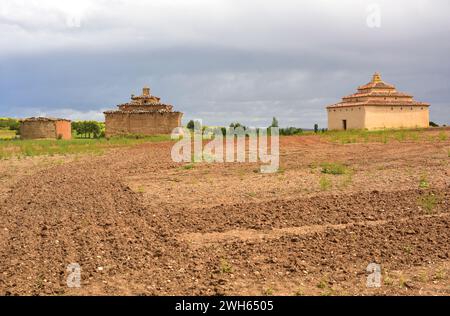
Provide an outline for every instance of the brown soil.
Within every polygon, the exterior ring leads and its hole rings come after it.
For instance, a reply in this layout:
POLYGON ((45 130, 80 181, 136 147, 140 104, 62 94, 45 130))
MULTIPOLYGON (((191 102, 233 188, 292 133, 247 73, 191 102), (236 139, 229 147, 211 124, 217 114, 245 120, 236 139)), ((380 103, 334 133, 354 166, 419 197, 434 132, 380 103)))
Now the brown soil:
POLYGON ((196 164, 191 170, 170 160, 171 143, 149 143, 126 149, 114 150, 103 156, 78 159, 53 158, 42 163, 42 158, 0 161, 0 295, 89 295, 93 294, 132 295, 218 294, 225 295, 267 294, 292 295, 377 295, 381 294, 426 295, 450 295, 450 141, 390 142, 386 144, 333 144, 314 136, 280 138, 281 168, 277 174, 260 174, 256 164, 196 164), (383 276, 382 288, 366 288, 367 265, 372 262, 381 264, 383 276), (71 263, 79 263, 82 269, 82 285, 80 289, 66 287, 66 266, 71 263), (321 174, 320 162, 344 162, 350 171, 342 176, 321 174), (319 184, 325 176, 331 185, 324 189, 319 184))

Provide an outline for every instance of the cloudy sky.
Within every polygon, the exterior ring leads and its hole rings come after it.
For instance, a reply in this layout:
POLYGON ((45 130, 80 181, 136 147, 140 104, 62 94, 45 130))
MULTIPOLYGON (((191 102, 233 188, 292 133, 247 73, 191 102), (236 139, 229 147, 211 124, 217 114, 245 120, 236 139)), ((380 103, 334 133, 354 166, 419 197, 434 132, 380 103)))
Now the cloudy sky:
POLYGON ((131 93, 139 93, 142 86, 150 85, 152 93, 185 114, 184 119, 201 118, 205 124, 216 125, 237 121, 254 126, 267 126, 275 115, 283 126, 312 127, 314 123, 326 126, 325 106, 338 101, 343 96, 354 92, 357 86, 368 82, 375 71, 381 72, 384 80, 397 86, 400 91, 412 93, 417 100, 431 102, 431 119, 436 122, 450 124, 450 0, 349 1, 319 0, 304 1, 272 0, 132 0, 0 0, 0 117, 9 116, 20 117, 42 115, 60 116, 75 119, 103 119, 102 111, 127 101, 131 93))

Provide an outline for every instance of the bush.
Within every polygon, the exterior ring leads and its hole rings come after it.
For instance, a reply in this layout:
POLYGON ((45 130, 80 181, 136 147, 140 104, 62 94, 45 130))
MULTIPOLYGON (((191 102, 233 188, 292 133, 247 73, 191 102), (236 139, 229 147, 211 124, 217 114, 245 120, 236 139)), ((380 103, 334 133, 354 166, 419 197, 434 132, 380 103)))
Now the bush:
POLYGON ((235 128, 242 127, 244 130, 248 128, 247 127, 238 122, 233 122, 235 123, 231 123, 230 126, 230 127, 235 128))
POLYGON ((430 121, 429 124, 431 127, 439 127, 439 125, 432 121, 430 121))
POLYGON ((280 128, 279 130, 279 134, 282 135, 288 136, 291 135, 295 135, 303 133, 303 130, 300 128, 292 127, 289 127, 285 128, 280 128))
MULTIPOLYGON (((287 136, 294 135, 302 134, 303 133, 303 129, 294 127, 288 127, 286 128, 279 128, 279 135, 287 136)), ((247 129, 247 127, 239 123, 231 123, 230 126, 232 128, 243 127, 241 128, 247 129)), ((228 129, 227 127, 219 127, 222 131, 223 136, 226 136, 226 133, 228 129)), ((267 127, 267 135, 270 136, 271 134, 271 127, 267 127)), ((260 128, 256 128, 256 133, 260 133, 260 128)))

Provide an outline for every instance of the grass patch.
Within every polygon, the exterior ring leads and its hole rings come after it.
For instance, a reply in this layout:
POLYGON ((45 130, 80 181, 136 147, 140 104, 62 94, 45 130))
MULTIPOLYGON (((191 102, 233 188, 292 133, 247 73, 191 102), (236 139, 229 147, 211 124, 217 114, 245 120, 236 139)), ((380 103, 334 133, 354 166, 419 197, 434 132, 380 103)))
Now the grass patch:
POLYGON ((324 279, 323 279, 317 284, 317 288, 322 289, 326 289, 328 286, 328 284, 326 280, 324 279))
POLYGON ((448 135, 443 131, 441 131, 438 135, 439 140, 442 141, 446 141, 448 139, 448 135))
POLYGON ((316 286, 323 291, 319 294, 322 296, 331 296, 335 295, 335 291, 334 290, 330 284, 329 280, 327 276, 324 276, 319 282, 316 286))
POLYGON ((418 199, 418 203, 420 207, 422 207, 425 211, 426 214, 430 214, 433 213, 436 206, 439 202, 439 197, 432 193, 430 193, 428 194, 423 196, 418 199))
POLYGON ((347 188, 351 183, 352 185, 353 177, 353 172, 348 172, 344 177, 341 183, 341 188, 347 188))
POLYGON ((322 176, 319 181, 320 189, 323 191, 325 191, 331 188, 332 185, 331 180, 324 176, 322 176))
MULTIPOLYGON (((391 141, 397 141, 401 142, 408 141, 416 141, 423 140, 434 141, 430 139, 425 132, 427 129, 418 130, 416 129, 385 129, 376 131, 360 130, 332 131, 327 131, 317 134, 332 142, 344 144, 357 143, 368 143, 370 142, 387 143, 391 141)), ((438 138, 441 140, 445 140, 449 137, 445 131, 440 131, 438 138)))
POLYGON ((428 282, 429 279, 427 273, 424 271, 423 271, 419 274, 418 279, 419 281, 423 283, 428 282))
POLYGON ((221 259, 220 264, 219 271, 223 274, 227 274, 232 273, 232 268, 230 264, 224 259, 221 259))
POLYGON ((145 193, 145 188, 142 186, 141 186, 137 188, 137 192, 140 193, 145 193))
POLYGON ((327 174, 340 175, 348 173, 349 171, 348 167, 345 166, 345 165, 338 163, 331 163, 325 162, 320 165, 322 169, 321 168, 321 172, 327 174))
POLYGON ((4 129, 0 129, 0 140, 5 140, 12 139, 16 137, 16 131, 14 130, 4 129))
POLYGON ((116 137, 108 139, 103 138, 99 139, 83 139, 61 140, 21 140, 17 139, 11 140, 0 140, 0 158, 5 159, 13 157, 29 157, 46 155, 51 156, 57 155, 80 154, 101 154, 108 149, 129 146, 149 142, 170 141, 170 135, 156 135, 142 138, 116 137))
POLYGON ((419 188, 426 189, 424 188, 429 188, 429 183, 425 175, 422 175, 420 178, 419 184, 419 188))
POLYGON ((384 285, 389 286, 390 286, 394 285, 394 281, 389 275, 385 275, 383 279, 383 281, 384 285))
POLYGON ((295 296, 304 296, 304 292, 302 288, 300 286, 294 293, 295 296))
POLYGON ((442 280, 446 279, 447 275, 445 271, 442 269, 439 270, 434 274, 433 279, 436 280, 442 280))
POLYGON ((187 164, 182 166, 181 168, 185 170, 190 170, 194 168, 194 164, 192 162, 191 164, 187 164))
POLYGON ((407 285, 409 281, 402 273, 399 277, 398 283, 399 281, 399 286, 402 288, 407 287, 407 285))
POLYGON ((257 193, 255 192, 247 192, 247 194, 246 192, 247 196, 254 198, 257 197, 257 193))
POLYGON ((263 295, 268 296, 273 296, 274 294, 274 289, 272 288, 268 288, 263 291, 263 295))
POLYGON ((413 253, 414 247, 412 245, 408 245, 404 247, 404 252, 409 255, 413 253))

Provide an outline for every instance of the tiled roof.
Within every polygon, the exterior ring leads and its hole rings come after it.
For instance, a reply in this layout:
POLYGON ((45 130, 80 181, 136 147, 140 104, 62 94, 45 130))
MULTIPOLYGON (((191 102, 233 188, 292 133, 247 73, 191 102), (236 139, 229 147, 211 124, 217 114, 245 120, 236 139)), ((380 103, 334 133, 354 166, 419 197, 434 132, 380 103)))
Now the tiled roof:
POLYGON ((139 96, 131 95, 131 101, 129 102, 117 105, 118 109, 116 110, 108 110, 104 112, 104 114, 119 113, 169 113, 173 112, 173 105, 163 104, 159 102, 160 98, 151 95, 149 87, 143 87, 143 94, 139 96))
POLYGON ((369 101, 357 102, 342 102, 335 104, 327 106, 327 108, 346 107, 370 106, 424 106, 429 106, 430 104, 423 102, 415 102, 417 101, 409 102, 404 102, 397 100, 393 101, 389 100, 367 100, 369 101))
POLYGON ((365 85, 358 87, 358 92, 347 96, 343 97, 341 102, 326 107, 328 108, 343 107, 370 106, 429 106, 429 103, 415 101, 411 95, 402 92, 398 92, 393 85, 388 84, 383 81, 378 73, 375 73, 371 82, 365 85))
POLYGON ((373 91, 372 89, 372 91, 365 93, 360 93, 358 92, 344 97, 343 99, 345 98, 364 97, 413 97, 409 94, 400 92, 389 92, 391 93, 373 91))
POLYGON ((158 102, 142 103, 144 104, 139 103, 127 102, 129 103, 124 103, 117 105, 117 107, 126 106, 143 106, 150 105, 148 106, 155 105, 164 105, 158 102))
POLYGON ((364 85, 358 87, 358 90, 360 90, 372 88, 376 88, 391 89, 395 89, 395 86, 388 84, 382 81, 380 82, 371 82, 364 85))
POLYGON ((139 110, 126 110, 128 111, 120 110, 111 110, 105 111, 102 113, 107 114, 119 113, 128 114, 135 114, 154 113, 158 113, 162 114, 165 113, 178 113, 180 112, 168 110, 164 109, 152 110, 143 110, 137 109, 139 110))

